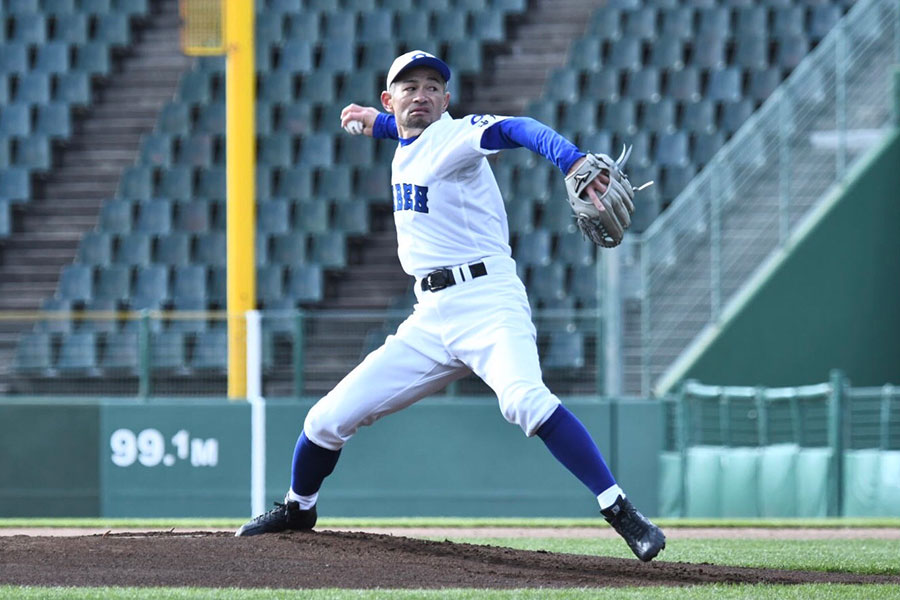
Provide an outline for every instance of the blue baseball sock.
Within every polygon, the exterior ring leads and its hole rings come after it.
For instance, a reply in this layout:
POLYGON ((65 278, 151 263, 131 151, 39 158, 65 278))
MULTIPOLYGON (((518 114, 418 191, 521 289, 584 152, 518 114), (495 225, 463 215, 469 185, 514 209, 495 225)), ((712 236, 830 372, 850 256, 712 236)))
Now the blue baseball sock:
POLYGON ((604 460, 599 449, 582 423, 564 405, 560 405, 536 432, 546 445, 555 458, 569 470, 597 496, 617 484, 604 460))
POLYGON ((332 451, 317 445, 309 440, 302 431, 296 444, 293 457, 292 470, 291 490, 295 493, 302 496, 311 496, 318 492, 324 479, 333 472, 341 451, 332 451))

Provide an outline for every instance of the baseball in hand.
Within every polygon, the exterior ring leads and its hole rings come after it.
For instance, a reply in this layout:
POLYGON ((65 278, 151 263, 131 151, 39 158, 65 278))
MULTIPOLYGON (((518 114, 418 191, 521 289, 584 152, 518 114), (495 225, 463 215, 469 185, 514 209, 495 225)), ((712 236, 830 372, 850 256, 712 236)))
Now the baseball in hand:
POLYGON ((360 121, 354 120, 347 123, 344 128, 349 134, 354 135, 358 135, 362 134, 364 129, 364 124, 360 121))

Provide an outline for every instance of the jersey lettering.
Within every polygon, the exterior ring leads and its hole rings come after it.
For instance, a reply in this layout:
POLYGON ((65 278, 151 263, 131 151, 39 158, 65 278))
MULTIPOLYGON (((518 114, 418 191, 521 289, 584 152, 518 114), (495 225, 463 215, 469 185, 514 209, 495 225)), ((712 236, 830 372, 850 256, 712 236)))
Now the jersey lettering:
POLYGON ((394 191, 394 211, 412 210, 421 213, 428 213, 428 187, 405 183, 398 183, 393 185, 394 191))

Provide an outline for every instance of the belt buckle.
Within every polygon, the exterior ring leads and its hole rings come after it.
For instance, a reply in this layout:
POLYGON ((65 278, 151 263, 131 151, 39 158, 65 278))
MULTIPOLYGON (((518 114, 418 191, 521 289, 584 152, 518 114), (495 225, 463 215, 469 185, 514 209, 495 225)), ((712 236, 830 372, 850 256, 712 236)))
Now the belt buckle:
POLYGON ((453 284, 453 280, 448 269, 439 269, 428 274, 425 279, 427 287, 430 291, 435 292, 446 288, 453 284))

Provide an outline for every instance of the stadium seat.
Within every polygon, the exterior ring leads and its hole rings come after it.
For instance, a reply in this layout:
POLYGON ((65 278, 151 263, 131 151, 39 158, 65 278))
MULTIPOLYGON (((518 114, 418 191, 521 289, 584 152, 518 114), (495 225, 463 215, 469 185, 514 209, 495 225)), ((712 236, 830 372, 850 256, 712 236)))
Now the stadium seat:
POLYGON ((777 67, 773 67, 761 70, 755 70, 750 72, 747 94, 750 99, 759 102, 764 102, 781 83, 781 70, 777 67))
POLYGON ((226 193, 226 175, 224 167, 218 166, 202 169, 199 172, 196 192, 199 197, 211 200, 224 200, 226 193))
POLYGON ((634 10, 625 11, 623 15, 623 29, 624 37, 639 39, 653 39, 657 37, 657 12, 654 7, 648 7, 644 6, 634 10))
POLYGON ((0 73, 21 75, 26 73, 30 70, 28 45, 21 42, 8 42, 3 45, 3 51, 0 55, 0 73))
POLYGON ((660 72, 656 69, 651 67, 647 67, 639 71, 626 74, 625 96, 634 100, 648 102, 657 102, 660 98, 660 72))
POLYGON ((193 349, 190 365, 194 370, 223 371, 227 368, 228 360, 228 339, 226 331, 216 330, 211 330, 195 334, 193 349))
POLYGON ((547 350, 541 362, 546 369, 577 369, 585 367, 585 343, 583 334, 578 331, 554 331, 549 334, 549 340, 547 350))
POLYGON ((274 263, 284 265, 289 265, 302 263, 306 262, 306 251, 307 239, 304 233, 297 231, 292 231, 281 235, 276 235, 272 237, 270 259, 274 263))
POLYGON ((569 51, 567 65, 576 71, 583 72, 591 72, 598 71, 602 65, 602 44, 599 38, 592 36, 585 36, 574 41, 569 51))
POLYGON ((165 265, 174 266, 183 266, 189 264, 191 251, 190 252, 191 238, 190 234, 183 232, 170 232, 168 234, 158 237, 156 241, 153 262, 165 265))
POLYGON ((176 94, 176 101, 190 105, 204 105, 211 101, 211 78, 210 73, 196 69, 194 69, 183 74, 178 85, 178 90, 176 94))
POLYGON ((690 53, 690 57, 687 63, 697 68, 704 69, 720 69, 724 67, 726 63, 726 38, 724 33, 719 30, 714 30, 707 32, 701 31, 695 39, 690 53))
POLYGON ((583 92, 583 94, 600 102, 616 102, 621 98, 620 71, 610 68, 604 68, 588 74, 583 92))
POLYGON ((658 133, 673 133, 676 127, 676 106, 674 101, 669 98, 664 98, 656 102, 645 104, 642 111, 641 126, 646 131, 658 133))
POLYGON ((28 169, 20 167, 10 167, 0 171, 0 200, 6 200, 16 203, 27 202, 31 197, 31 182, 30 173, 28 169))
POLYGON ((734 34, 738 39, 745 34, 758 34, 767 30, 767 25, 768 13, 767 8, 761 3, 757 4, 737 7, 735 11, 735 27, 734 34))
POLYGON ((614 68, 626 71, 639 71, 642 67, 642 51, 641 40, 637 38, 623 38, 610 43, 607 57, 604 64, 614 68))
POLYGON ((336 97, 335 78, 333 73, 325 71, 314 71, 304 75, 301 84, 299 97, 308 102, 325 105, 334 101, 336 97))
POLYGON ((97 345, 96 335, 92 332, 78 332, 63 336, 58 358, 55 365, 62 375, 95 375, 98 366, 97 345))
POLYGON ((79 10, 83 13, 91 15, 97 15, 109 13, 112 9, 111 0, 80 0, 79 6, 79 10))
POLYGON ((283 264, 271 263, 257 266, 256 273, 257 282, 256 287, 257 301, 264 307, 268 307, 273 303, 279 301, 283 297, 284 287, 284 278, 285 269, 283 264))
POLYGON ((144 201, 148 200, 152 197, 153 185, 152 181, 153 177, 153 172, 151 168, 146 166, 134 166, 128 168, 124 171, 120 180, 117 192, 117 197, 123 199, 144 201))
POLYGON ((85 44, 89 41, 88 32, 88 16, 81 13, 75 13, 64 16, 65 18, 56 18, 53 34, 53 40, 75 46, 80 46, 85 44))
POLYGON ((310 304, 322 301, 324 297, 324 279, 321 266, 313 264, 293 265, 288 269, 288 280, 284 295, 293 302, 299 304, 310 304))
POLYGON ((56 297, 63 300, 67 300, 77 302, 83 302, 89 300, 93 297, 93 276, 94 274, 92 266, 84 264, 71 264, 63 267, 60 277, 56 297))
POLYGON ((506 40, 505 14, 501 11, 492 9, 481 9, 475 14, 473 14, 471 26, 471 35, 474 39, 484 43, 500 43, 506 40))
POLYGON ((828 3, 823 3, 812 7, 809 18, 809 25, 807 29, 808 34, 814 42, 818 42, 828 34, 841 17, 841 10, 839 6, 828 3))
POLYGON ((689 164, 690 160, 689 151, 689 142, 687 134, 683 131, 677 131, 675 132, 661 134, 658 138, 655 157, 655 163, 663 167, 683 167, 689 164))
POLYGON ((347 73, 352 71, 355 67, 355 46, 351 38, 329 38, 322 45, 322 51, 317 68, 325 72, 340 73, 347 73))
POLYGON ((529 233, 523 233, 517 236, 513 256, 517 262, 521 263, 523 267, 534 266, 547 266, 550 262, 551 253, 550 251, 551 241, 550 232, 539 229, 529 233))
POLYGON ((161 111, 156 126, 156 131, 174 136, 187 136, 191 131, 191 123, 189 105, 181 102, 173 101, 166 104, 161 111))
POLYGON ((68 140, 72 133, 70 107, 64 102, 51 102, 37 106, 37 110, 35 124, 35 133, 46 136, 52 140, 68 140))
POLYGON ((320 21, 321 13, 316 11, 302 10, 288 12, 285 32, 287 40, 294 39, 306 40, 312 43, 318 42, 320 35, 320 21))
POLYGON ((156 191, 155 195, 161 199, 176 200, 182 200, 193 197, 193 181, 194 173, 191 167, 184 165, 177 165, 168 167, 162 171, 156 191))
POLYGON ((661 10, 661 34, 656 43, 663 39, 670 39, 678 41, 690 39, 694 34, 693 22, 694 18, 694 9, 692 5, 681 6, 676 3, 673 7, 666 7, 661 10))
POLYGON ((768 67, 769 61, 769 37, 764 33, 750 33, 742 35, 736 39, 733 64, 748 70, 760 70, 768 67))
MULTIPOLYGON (((573 228, 570 230, 564 230, 557 236, 557 240, 555 252, 555 258, 563 265, 590 265, 594 263, 596 250, 596 246, 573 228)), ((560 210, 561 213, 565 214, 565 211, 560 210)), ((564 285, 559 289, 565 289, 564 285)))
POLYGON ((805 33, 805 7, 801 5, 788 5, 773 8, 773 23, 772 34, 776 37, 784 35, 800 35, 805 33))
POLYGON ((152 264, 147 266, 139 266, 135 270, 134 284, 131 301, 140 303, 143 300, 149 300, 154 302, 158 305, 163 301, 169 298, 169 269, 165 266, 156 264, 152 264))
POLYGON ((686 103, 683 105, 681 127, 690 132, 711 133, 716 129, 715 104, 709 100, 698 100, 700 101, 686 103))
POLYGON ((207 297, 207 270, 204 265, 194 264, 183 264, 173 268, 172 300, 177 303, 183 300, 194 300, 205 301, 207 297))
POLYGON ((119 235, 115 253, 114 262, 118 264, 136 266, 145 266, 150 264, 151 260, 151 236, 145 232, 127 232, 119 235))
POLYGON ((729 136, 738 130, 750 116, 753 112, 753 102, 749 99, 742 99, 737 101, 723 104, 721 114, 719 118, 719 129, 729 136))
POLYGON ((118 200, 109 200, 101 206, 98 222, 98 226, 101 231, 112 233, 123 233, 131 231, 132 219, 132 204, 130 201, 118 200))
POLYGON ((320 167, 328 167, 333 164, 334 150, 334 140, 332 135, 327 133, 316 133, 307 136, 302 139, 300 153, 298 158, 298 162, 304 165, 320 167))
POLYGON ((13 99, 16 102, 23 104, 44 104, 49 102, 51 97, 50 84, 50 76, 46 74, 38 72, 30 72, 20 76, 13 99))
POLYGON ((51 297, 44 300, 41 305, 42 314, 40 320, 35 324, 34 331, 38 332, 67 334, 74 330, 74 320, 71 313, 72 309, 72 301, 51 297))
POLYGON ((48 173, 52 165, 50 141, 48 136, 34 133, 30 136, 16 141, 16 159, 15 164, 28 169, 31 173, 42 174, 48 173))
POLYGON ((129 331, 105 333, 101 338, 102 352, 99 367, 105 371, 135 373, 140 363, 140 346, 138 333, 129 331))
POLYGON ((281 199, 273 199, 266 202, 259 203, 257 206, 257 228, 258 232, 266 234, 284 234, 288 232, 291 223, 290 214, 290 206, 287 200, 281 199))
POLYGON ((13 42, 17 42, 37 46, 44 44, 47 40, 47 18, 43 13, 35 11, 10 15, 9 19, 10 25, 10 34, 8 39, 13 42))
POLYGON ((796 67, 800 62, 809 53, 809 41, 805 34, 785 34, 777 38, 774 62, 777 66, 789 71, 796 67))
POLYGON ((185 339, 185 334, 178 331, 166 331, 164 332, 152 332, 150 339, 150 353, 151 369, 155 371, 181 371, 187 368, 187 359, 185 339))
POLYGON ((108 266, 112 261, 112 234, 105 232, 92 231, 87 233, 83 236, 79 245, 77 256, 78 262, 88 265, 103 266, 108 266))
POLYGON ((632 135, 637 132, 637 112, 635 102, 628 98, 622 98, 618 102, 605 104, 600 123, 601 129, 624 135, 632 135))
POLYGON ((551 100, 566 102, 571 103, 578 99, 580 86, 579 81, 579 73, 573 68, 562 67, 552 71, 545 84, 544 97, 551 100))
POLYGON ((226 235, 224 231, 210 231, 210 232, 196 236, 194 250, 194 259, 197 263, 213 267, 224 267, 226 263, 227 252, 226 247, 226 235))
POLYGON ((142 135, 140 140, 139 163, 146 166, 151 166, 164 167, 170 165, 172 161, 172 138, 169 134, 163 133, 147 133, 142 135))
POLYGON ((273 167, 288 168, 294 164, 294 137, 287 133, 280 132, 267 136, 260 136, 259 141, 259 160, 261 164, 273 167))
POLYGON ((56 82, 55 99, 78 109, 84 109, 92 103, 92 93, 88 74, 81 72, 73 71, 56 76, 56 82))
POLYGON ((560 262, 553 262, 542 267, 536 268, 532 265, 528 285, 529 298, 540 306, 549 301, 558 300, 564 297, 565 293, 565 281, 566 265, 560 262))
POLYGON ((120 264, 112 264, 107 266, 97 269, 97 279, 95 287, 95 298, 117 301, 123 301, 127 299, 130 294, 131 286, 131 269, 128 265, 120 264))
POLYGON ((26 137, 32 133, 32 112, 30 104, 20 103, 15 103, 0 106, 0 136, 9 137, 26 137))
POLYGON ((293 38, 284 43, 279 54, 278 70, 290 73, 305 73, 311 71, 313 67, 313 43, 306 39, 297 38, 293 38))
POLYGON ((576 301, 576 306, 583 308, 596 308, 598 305, 597 298, 599 290, 597 283, 597 267, 594 265, 583 265, 575 265, 572 269, 569 292, 576 301))
POLYGON ((123 48, 131 45, 131 32, 129 22, 126 14, 118 12, 112 12, 106 14, 98 15, 95 20, 94 34, 93 39, 100 41, 112 48, 123 48))
POLYGON ((51 41, 38 47, 34 68, 34 72, 55 75, 68 72, 70 65, 70 61, 69 44, 65 42, 51 41))
POLYGON ((6 200, 0 200, 0 240, 9 237, 12 231, 12 217, 11 213, 10 202, 6 200))
POLYGON ((74 69, 84 72, 93 77, 98 77, 105 78, 111 73, 111 63, 109 54, 109 48, 106 43, 98 41, 92 41, 77 47, 74 64, 74 69))
POLYGON ((682 39, 675 37, 663 37, 654 41, 650 50, 648 65, 656 68, 676 71, 684 67, 684 49, 685 43, 682 39))
MULTIPOLYGON (((482 56, 482 47, 480 41, 473 39, 458 39, 451 41, 448 45, 446 55, 448 63, 454 65, 453 69, 465 74, 475 74, 480 73, 483 67, 482 56)), ((453 85, 455 80, 451 80, 451 85, 453 85)))
POLYGON ((695 134, 692 154, 692 162, 699 165, 704 165, 708 163, 719 149, 725 144, 724 135, 720 132, 709 132, 705 133, 699 133, 695 134))
POLYGON ((330 231, 311 235, 311 242, 310 253, 311 261, 320 265, 324 268, 333 269, 343 269, 347 264, 347 251, 344 233, 339 231, 330 231))
POLYGON ((217 161, 214 145, 213 135, 201 133, 193 133, 179 139, 176 161, 178 164, 187 165, 195 167, 209 167, 217 161))
POLYGON ((169 234, 172 230, 172 203, 168 200, 157 199, 149 202, 144 202, 139 204, 137 219, 135 225, 135 231, 158 235, 164 235, 169 234))
POLYGON ((337 230, 353 235, 363 234, 369 232, 369 204, 364 200, 346 200, 335 204, 335 219, 334 224, 337 230))
POLYGON ((330 203, 323 198, 315 198, 313 199, 301 200, 295 203, 293 227, 297 230, 309 233, 324 233, 330 229, 330 224, 329 213, 330 203))
POLYGON ((175 231, 184 232, 193 234, 204 233, 210 230, 210 209, 209 202, 202 200, 190 200, 175 203, 173 223, 175 231))
POLYGON ((731 103, 736 102, 742 99, 741 82, 741 73, 740 69, 733 67, 712 71, 710 75, 705 96, 711 100, 726 103, 731 103))
POLYGON ((564 109, 563 116, 559 124, 560 131, 565 135, 573 136, 577 133, 591 133, 597 130, 598 126, 598 109, 597 102, 591 98, 584 98, 569 104, 565 104, 564 109))
POLYGON ((45 375, 49 374, 53 366, 53 358, 52 337, 50 333, 44 332, 34 332, 25 334, 20 338, 16 346, 15 363, 16 371, 26 374, 45 375))

